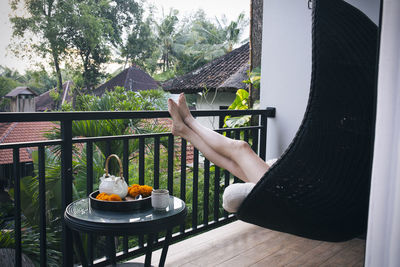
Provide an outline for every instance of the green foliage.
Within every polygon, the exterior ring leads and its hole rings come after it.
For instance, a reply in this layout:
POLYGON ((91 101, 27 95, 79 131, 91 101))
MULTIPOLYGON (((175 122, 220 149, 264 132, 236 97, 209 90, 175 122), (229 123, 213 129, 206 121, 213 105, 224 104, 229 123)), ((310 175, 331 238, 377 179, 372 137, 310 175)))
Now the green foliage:
MULTIPOLYGON (((38 246, 38 241, 40 238, 40 233, 38 227, 30 225, 24 219, 21 224, 22 232, 22 253, 28 256, 36 266, 40 266, 40 246, 38 246)), ((57 267, 61 265, 60 264, 62 257, 60 250, 57 246, 59 243, 59 237, 57 237, 55 232, 51 231, 47 231, 46 237, 47 241, 47 266, 57 267)), ((0 230, 0 248, 6 248, 15 249, 15 240, 14 238, 15 234, 13 229, 9 230, 0 230)))
MULTIPOLYGON (((229 106, 228 110, 244 110, 249 109, 249 94, 246 90, 242 89, 238 89, 236 93, 236 97, 232 104, 229 106)), ((224 120, 225 123, 224 126, 225 127, 233 128, 246 126, 250 125, 251 115, 246 115, 237 117, 226 116, 224 120)), ((249 74, 249 79, 242 82, 248 84, 252 84, 254 88, 259 89, 260 87, 260 68, 256 68, 251 72, 249 74)))
POLYGON ((208 62, 233 50, 234 46, 240 43, 240 36, 242 35, 244 28, 248 25, 248 21, 244 17, 243 13, 238 16, 237 20, 227 23, 226 17, 222 17, 222 24, 218 19, 215 23, 208 19, 207 18, 203 10, 198 10, 190 21, 184 22, 182 28, 177 35, 175 44, 174 45, 174 55, 177 61, 175 68, 177 69, 177 74, 183 74, 198 68, 208 62))
POLYGON ((19 86, 26 86, 28 87, 37 93, 40 94, 45 92, 56 87, 57 83, 55 78, 44 69, 34 70, 26 70, 25 74, 21 74, 17 71, 9 68, 5 66, 0 66, 0 98, 15 88, 19 86))
MULTIPOLYGON (((233 103, 229 106, 228 110, 244 110, 248 109, 248 100, 249 94, 246 90, 242 89, 238 89, 236 93, 236 97, 233 103)), ((224 120, 225 124, 224 127, 232 128, 245 126, 249 125, 250 119, 251 119, 251 115, 243 115, 245 116, 236 117, 226 116, 224 120)))
POLYGON ((6 98, 3 98, 3 95, 4 96, 10 92, 12 90, 17 87, 18 83, 14 80, 10 78, 2 76, 0 76, 0 111, 9 111, 10 99, 6 98))
POLYGON ((173 78, 176 76, 175 70, 171 69, 163 72, 153 74, 153 79, 157 80, 155 81, 159 81, 163 82, 173 78))
POLYGON ((261 69, 262 68, 258 67, 252 70, 249 74, 249 79, 244 81, 243 82, 247 84, 252 84, 254 88, 259 89, 260 87, 261 73, 261 69))
POLYGON ((62 79, 60 65, 65 60, 81 62, 78 66, 82 74, 84 85, 87 89, 94 87, 102 76, 101 66, 111 60, 111 48, 119 48, 122 44, 122 36, 132 25, 141 20, 143 10, 138 1, 132 0, 62 0, 58 1, 50 0, 11 0, 12 9, 16 11, 19 3, 24 3, 26 16, 13 15, 10 19, 13 27, 13 36, 21 39, 28 34, 32 34, 36 37, 34 41, 27 41, 15 42, 13 53, 20 55, 22 50, 27 55, 35 53, 44 58, 50 58, 57 74, 57 81, 61 90, 62 79))
POLYGON ((3 202, 1 203, 0 204, 0 225, 2 224, 2 220, 6 218, 10 217, 14 215, 14 209, 13 205, 9 202, 3 202))
POLYGON ((33 90, 39 94, 41 94, 54 88, 56 88, 57 84, 57 82, 55 76, 50 74, 44 69, 39 69, 41 70, 27 70, 23 76, 25 80, 24 83, 25 85, 33 90))
MULTIPOLYGON (((61 258, 61 247, 60 243, 61 235, 62 216, 63 212, 61 204, 61 163, 59 158, 54 152, 49 149, 45 149, 46 174, 45 179, 46 187, 45 198, 46 212, 47 237, 48 253, 48 266, 58 266, 61 258)), ((38 190, 39 186, 38 175, 33 177, 29 176, 21 178, 20 182, 21 206, 21 210, 24 218, 23 225, 23 239, 22 243, 23 251, 32 261, 39 263, 40 259, 40 252, 37 243, 39 239, 39 229, 38 231, 40 213, 39 204, 39 195, 38 190)), ((38 156, 37 151, 33 151, 32 157, 36 171, 38 168, 38 156)), ((4 232, 2 232, 0 238, 0 244, 2 240, 13 247, 13 243, 7 242, 7 235, 3 236, 4 232)), ((9 194, 13 197, 15 192, 10 188, 9 194)))
POLYGON ((9 93, 11 91, 15 88, 17 87, 18 83, 14 80, 13 79, 2 76, 0 76, 0 97, 2 97, 9 93))
POLYGON ((161 19, 157 21, 153 19, 153 14, 151 10, 149 17, 134 28, 128 38, 121 54, 124 57, 130 57, 131 62, 139 65, 151 73, 156 73, 155 79, 163 81, 178 75, 184 74, 200 67, 210 61, 231 51, 236 45, 240 43, 241 37, 248 24, 248 20, 244 18, 244 14, 240 14, 236 20, 228 23, 226 17, 215 21, 208 19, 204 11, 200 10, 190 17, 179 19, 177 10, 171 9, 168 14, 163 14, 161 19))
POLYGON ((126 41, 126 43, 121 50, 121 56, 125 58, 126 64, 129 60, 130 63, 135 64, 139 66, 150 73, 154 73, 157 67, 156 60, 152 59, 156 54, 157 46, 156 37, 152 29, 152 25, 154 22, 153 18, 150 15, 145 21, 141 21, 136 24, 132 29, 126 41))

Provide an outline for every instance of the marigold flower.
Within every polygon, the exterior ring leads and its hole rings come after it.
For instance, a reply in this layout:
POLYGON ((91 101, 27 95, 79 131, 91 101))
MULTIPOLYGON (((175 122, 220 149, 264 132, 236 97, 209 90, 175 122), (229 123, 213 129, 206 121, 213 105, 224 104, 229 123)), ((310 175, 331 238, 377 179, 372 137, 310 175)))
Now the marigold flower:
POLYGON ((103 200, 109 200, 109 195, 105 193, 101 193, 97 195, 96 198, 96 199, 103 200))
POLYGON ((152 187, 147 185, 142 185, 144 186, 140 186, 140 193, 142 196, 143 197, 147 197, 151 195, 153 189, 152 187))
POLYGON ((108 200, 111 201, 122 201, 121 197, 119 195, 115 194, 112 194, 110 195, 108 200))
POLYGON ((134 198, 138 196, 139 194, 140 196, 140 185, 136 184, 131 185, 133 186, 128 187, 128 194, 132 197, 134 198))

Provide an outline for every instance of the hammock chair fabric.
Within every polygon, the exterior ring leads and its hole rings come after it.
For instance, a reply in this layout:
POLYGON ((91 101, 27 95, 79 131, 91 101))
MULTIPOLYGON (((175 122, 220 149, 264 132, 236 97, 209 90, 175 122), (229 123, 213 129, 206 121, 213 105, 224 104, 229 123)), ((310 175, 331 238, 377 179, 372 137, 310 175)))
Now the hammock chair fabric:
POLYGON ((310 94, 306 112, 300 127, 288 149, 256 185, 241 205, 236 215, 241 220, 271 229, 289 233, 312 239, 328 241, 344 241, 365 233, 367 223, 375 116, 375 90, 377 39, 378 35, 377 26, 364 14, 346 2, 339 0, 313 0, 312 49, 312 73, 310 94))

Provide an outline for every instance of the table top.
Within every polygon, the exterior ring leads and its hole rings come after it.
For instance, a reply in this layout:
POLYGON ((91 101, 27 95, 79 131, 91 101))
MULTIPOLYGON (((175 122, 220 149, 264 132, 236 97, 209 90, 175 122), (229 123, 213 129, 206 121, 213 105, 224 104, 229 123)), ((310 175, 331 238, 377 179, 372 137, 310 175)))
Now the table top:
POLYGON ((168 229, 174 226, 184 222, 187 212, 186 204, 180 199, 170 195, 169 205, 165 211, 158 211, 152 208, 129 212, 115 212, 98 210, 91 208, 89 198, 84 198, 73 202, 67 206, 64 215, 65 220, 68 226, 75 230, 107 235, 119 235, 132 234, 153 233, 168 229))

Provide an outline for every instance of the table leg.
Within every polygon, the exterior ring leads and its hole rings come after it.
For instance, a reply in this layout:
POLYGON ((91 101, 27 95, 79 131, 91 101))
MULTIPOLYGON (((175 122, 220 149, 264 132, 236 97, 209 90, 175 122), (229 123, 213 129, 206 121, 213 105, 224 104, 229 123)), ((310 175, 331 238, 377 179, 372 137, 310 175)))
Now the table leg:
POLYGON ((151 233, 149 235, 148 233, 147 244, 147 249, 145 259, 145 267, 150 267, 151 265, 152 250, 153 248, 154 238, 155 234, 151 233))
POLYGON ((79 232, 72 230, 73 239, 75 243, 76 247, 76 250, 80 259, 81 263, 83 267, 88 267, 88 264, 86 258, 84 254, 84 251, 80 234, 79 233, 79 232))
POLYGON ((162 267, 164 266, 169 245, 172 235, 172 229, 169 229, 167 232, 164 243, 160 259, 159 266, 162 267))
POLYGON ((106 248, 107 252, 106 252, 109 259, 110 259, 111 263, 112 266, 116 266, 116 252, 115 245, 114 236, 106 236, 106 248))

